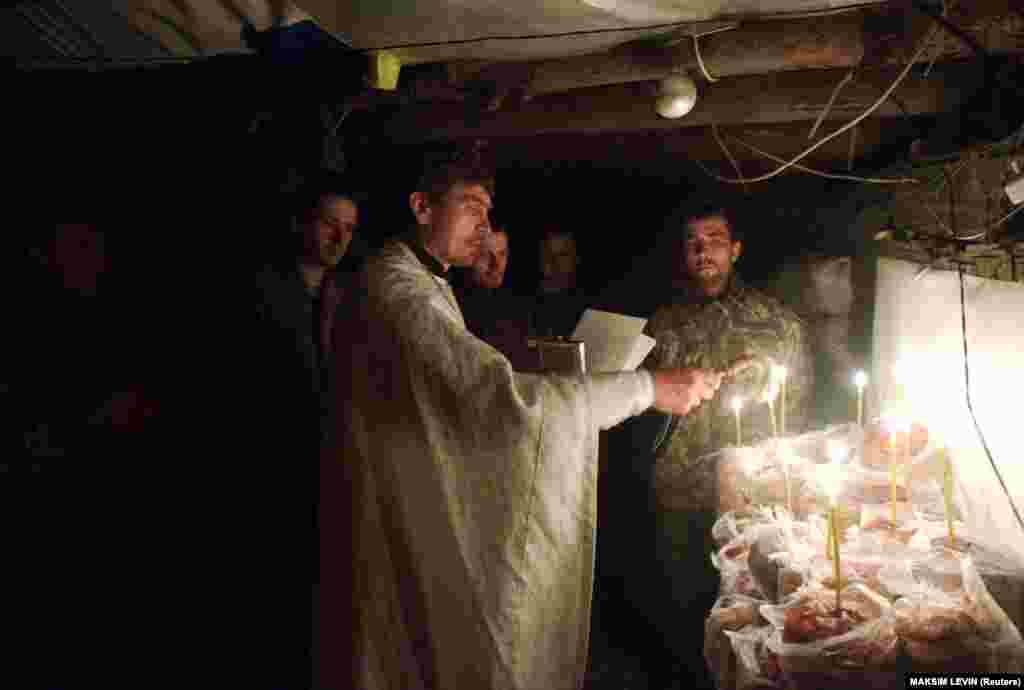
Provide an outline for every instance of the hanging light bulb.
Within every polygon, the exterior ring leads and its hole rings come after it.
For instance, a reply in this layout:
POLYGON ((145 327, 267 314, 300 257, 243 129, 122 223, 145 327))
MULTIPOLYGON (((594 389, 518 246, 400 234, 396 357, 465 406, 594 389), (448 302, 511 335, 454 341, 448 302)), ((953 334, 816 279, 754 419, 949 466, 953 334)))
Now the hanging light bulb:
POLYGON ((661 80, 656 103, 656 111, 660 116, 670 119, 681 118, 691 111, 697 101, 697 88, 695 83, 688 75, 671 75, 661 80))

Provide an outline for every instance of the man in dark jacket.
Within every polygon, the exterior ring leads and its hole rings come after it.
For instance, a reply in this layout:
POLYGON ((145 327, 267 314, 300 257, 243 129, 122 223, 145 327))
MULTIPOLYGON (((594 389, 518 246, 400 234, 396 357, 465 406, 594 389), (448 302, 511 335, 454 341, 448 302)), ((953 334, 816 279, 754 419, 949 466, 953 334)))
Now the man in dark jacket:
POLYGON ((510 253, 508 228, 499 227, 493 231, 492 239, 476 264, 461 276, 465 276, 454 289, 468 329, 475 335, 497 349, 510 360, 517 371, 534 371, 540 368, 538 353, 527 346, 530 333, 531 304, 525 296, 515 294, 504 286, 510 253))
POLYGON ((578 280, 578 267, 580 263, 575 235, 559 226, 551 226, 543 232, 540 248, 540 262, 541 278, 534 304, 532 331, 534 335, 566 337, 571 336, 589 301, 578 280))
POLYGON ((333 317, 344 290, 344 278, 338 269, 350 246, 359 221, 358 205, 354 193, 346 188, 344 179, 336 175, 324 174, 314 179, 299 193, 292 217, 291 245, 265 265, 257 275, 257 315, 265 340, 261 346, 265 354, 273 357, 265 373, 284 404, 303 408, 301 424, 320 424, 323 393, 330 378, 329 341, 333 317))
POLYGON ((340 269, 351 246, 360 219, 357 199, 343 177, 327 173, 316 176, 297 194, 290 220, 292 227, 283 250, 256 273, 257 357, 251 359, 263 364, 251 374, 257 378, 255 399, 243 402, 253 416, 251 428, 256 438, 249 439, 266 459, 258 470, 266 487, 273 487, 263 518, 273 529, 267 540, 267 557, 280 574, 280 594, 274 598, 282 643, 290 648, 281 659, 301 659, 308 643, 308 590, 298 585, 303 579, 308 587, 319 580, 318 540, 301 540, 312 525, 314 537, 318 524, 320 446, 332 431, 327 425, 332 374, 330 337, 336 312, 345 295, 346 273, 340 269))

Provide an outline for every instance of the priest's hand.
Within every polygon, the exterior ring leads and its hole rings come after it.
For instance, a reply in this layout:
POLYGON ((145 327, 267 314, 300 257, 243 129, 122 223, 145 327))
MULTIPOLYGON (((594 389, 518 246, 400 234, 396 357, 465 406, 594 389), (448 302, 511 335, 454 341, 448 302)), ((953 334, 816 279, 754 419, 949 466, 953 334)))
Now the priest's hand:
POLYGON ((723 377, 721 373, 704 369, 671 369, 652 372, 655 391, 654 407, 660 411, 681 416, 686 415, 704 401, 712 398, 721 384, 723 377))

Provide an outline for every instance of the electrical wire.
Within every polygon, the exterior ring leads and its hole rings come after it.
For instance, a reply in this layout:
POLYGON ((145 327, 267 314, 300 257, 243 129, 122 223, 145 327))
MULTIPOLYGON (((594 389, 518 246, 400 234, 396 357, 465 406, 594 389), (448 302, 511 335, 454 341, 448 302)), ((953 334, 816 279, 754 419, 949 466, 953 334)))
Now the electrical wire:
POLYGON ((815 121, 808 135, 807 139, 812 141, 820 126, 831 110, 840 92, 854 77, 855 70, 850 70, 844 77, 834 88, 826 105, 815 121))
MULTIPOLYGON (((637 26, 611 27, 598 29, 579 30, 549 34, 509 35, 486 36, 450 41, 398 44, 368 48, 357 49, 358 53, 378 50, 392 50, 406 48, 431 47, 503 40, 535 40, 598 34, 631 32, 677 28, 702 23, 693 21, 637 26)), ((869 6, 884 4, 884 0, 879 0, 850 7, 829 9, 819 11, 745 15, 723 15, 711 21, 741 21, 745 19, 752 21, 788 20, 831 16, 861 10, 869 6)), ((717 29, 698 35, 705 35, 725 29, 717 29)))
MULTIPOLYGON (((721 148, 732 165, 738 177, 743 177, 743 175, 739 164, 723 140, 718 130, 717 123, 712 122, 712 131, 715 138, 721 148)), ((749 194, 749 188, 744 184, 744 192, 749 194)))
POLYGON ((946 31, 963 41, 969 46, 976 55, 983 57, 989 57, 984 48, 972 37, 962 29, 951 22, 944 16, 948 9, 944 6, 943 14, 940 14, 927 7, 919 0, 912 0, 911 5, 920 12, 933 20, 946 31))
MULTIPOLYGON (((810 174, 828 179, 833 179, 878 184, 919 184, 920 180, 913 178, 877 178, 843 174, 828 173, 795 163, 794 168, 810 174)), ((782 158, 766 152, 730 134, 730 139, 744 147, 754 152, 778 163, 786 162, 782 158)))
POLYGON ((780 174, 828 142, 856 126, 881 106, 902 82, 938 33, 939 27, 933 27, 922 41, 920 46, 897 77, 876 102, 858 116, 830 134, 825 136, 792 159, 769 173, 753 178, 740 179, 736 178, 727 178, 715 176, 721 182, 732 184, 738 184, 758 182, 770 179, 780 174))
MULTIPOLYGON (((782 12, 760 15, 754 15, 753 18, 759 21, 790 20, 796 19, 828 17, 862 10, 866 8, 883 4, 889 0, 879 0, 872 2, 864 2, 857 5, 813 11, 782 12)), ((744 15, 724 15, 742 19, 744 15)))
POLYGON ((969 236, 955 236, 955 239, 961 241, 971 241, 979 239, 992 230, 1013 218, 1018 213, 1022 210, 1024 210, 1024 204, 1021 204, 1006 214, 1000 219, 988 227, 977 231, 976 234, 969 236))
POLYGON ((965 390, 967 407, 977 434, 991 466, 1019 525, 1024 533, 1024 522, 1014 500, 1005 483, 991 452, 976 416, 973 407, 970 389, 970 376, 968 346, 964 272, 962 262, 957 262, 960 292, 962 336, 963 345, 965 390))
POLYGON ((355 49, 355 52, 368 52, 382 50, 395 50, 408 48, 437 47, 468 44, 492 41, 510 41, 541 40, 553 38, 565 38, 579 36, 675 29, 701 23, 692 21, 679 21, 650 25, 611 27, 592 29, 585 29, 545 34, 521 34, 484 36, 453 40, 395 44, 366 48, 355 49))
POLYGON ((712 76, 708 71, 703 60, 700 50, 698 36, 694 35, 692 38, 693 42, 694 53, 699 67, 708 82, 713 83, 718 81, 718 79, 712 76))

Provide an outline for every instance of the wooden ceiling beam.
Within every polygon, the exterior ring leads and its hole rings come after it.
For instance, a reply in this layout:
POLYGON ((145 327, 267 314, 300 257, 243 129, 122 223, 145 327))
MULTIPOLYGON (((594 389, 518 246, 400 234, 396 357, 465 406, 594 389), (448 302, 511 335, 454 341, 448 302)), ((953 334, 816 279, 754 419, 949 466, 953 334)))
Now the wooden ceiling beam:
MULTIPOLYGON (((673 130, 712 125, 758 125, 815 120, 825 109, 836 85, 848 70, 805 71, 738 77, 703 86, 696 107, 685 117, 673 121, 659 117, 654 110, 655 81, 615 85, 538 98, 514 110, 483 112, 475 108, 446 104, 406 107, 391 113, 379 112, 378 133, 395 141, 409 143, 466 138, 501 138, 563 132, 594 133, 651 130, 673 130)), ((927 78, 911 75, 876 112, 876 116, 926 115, 952 111, 970 89, 976 70, 970 65, 938 65, 927 78)), ((862 112, 876 100, 898 75, 898 69, 861 70, 855 80, 844 88, 826 115, 828 120, 849 120, 862 112)))
MULTIPOLYGON (((701 55, 711 76, 724 77, 800 70, 900 66, 910 57, 919 38, 932 26, 932 20, 899 2, 827 18, 743 22, 736 28, 700 38, 701 55)), ((354 104, 361 108, 422 101, 456 102, 465 100, 467 93, 490 92, 492 109, 500 106, 507 95, 514 94, 521 100, 578 89, 626 83, 659 80, 673 73, 686 72, 701 77, 692 41, 684 30, 675 44, 631 42, 604 53, 544 60, 495 62, 458 61, 419 67, 408 71, 398 92, 367 93, 354 104)), ((1004 0, 980 0, 956 5, 949 19, 989 52, 997 54, 1024 54, 1024 17, 1004 0)), ((950 62, 972 57, 971 47, 947 33, 924 57, 924 61, 950 62)))
MULTIPOLYGON (((699 160, 721 174, 732 177, 734 172, 708 127, 611 134, 554 134, 491 140, 490 153, 500 165, 532 167, 581 163, 598 167, 624 167, 659 170, 674 166, 691 167, 692 160, 699 160)), ((800 122, 760 126, 744 126, 719 128, 734 157, 739 160, 746 174, 765 172, 777 164, 735 143, 734 137, 775 156, 788 159, 799 153, 811 143, 807 138, 809 123, 800 122)), ((827 143, 803 160, 805 165, 832 173, 847 173, 850 136, 844 135, 827 143)), ((884 134, 900 126, 897 121, 888 118, 867 120, 858 128, 856 159, 875 153, 884 141, 884 134)), ((840 124, 836 123, 820 132, 826 134, 840 124)))

